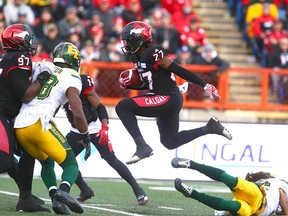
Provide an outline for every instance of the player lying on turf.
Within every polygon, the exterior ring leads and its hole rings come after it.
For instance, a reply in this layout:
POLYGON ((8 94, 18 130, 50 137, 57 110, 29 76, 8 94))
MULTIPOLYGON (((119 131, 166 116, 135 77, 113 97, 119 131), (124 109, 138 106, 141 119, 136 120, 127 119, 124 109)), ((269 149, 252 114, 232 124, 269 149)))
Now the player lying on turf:
POLYGON ((179 178, 175 178, 175 188, 185 196, 192 198, 216 210, 229 211, 232 215, 247 216, 254 215, 267 216, 277 211, 279 204, 281 207, 284 215, 288 215, 288 183, 277 178, 272 178, 264 173, 261 175, 257 172, 258 177, 253 179, 248 177, 254 175, 249 173, 246 178, 247 180, 229 175, 224 171, 220 169, 202 164, 200 164, 188 159, 178 158, 174 158, 171 165, 175 168, 185 168, 197 170, 214 180, 222 182, 228 186, 234 196, 233 200, 226 200, 199 192, 189 186, 179 178))
MULTIPOLYGON (((98 95, 94 89, 94 84, 93 80, 90 76, 82 74, 81 76, 82 84, 82 90, 80 94, 80 98, 83 106, 84 113, 88 123, 88 128, 92 142, 99 152, 101 156, 111 167, 115 169, 122 178, 131 186, 139 204, 144 205, 148 202, 148 198, 143 190, 132 175, 127 166, 118 159, 115 154, 111 143, 108 136, 108 114, 105 106, 102 104, 98 95)), ((68 119, 72 126, 71 130, 66 136, 67 139, 76 157, 84 148, 84 145, 79 145, 79 141, 82 139, 81 134, 77 129, 74 122, 73 114, 70 109, 69 103, 66 103, 64 106, 68 119)), ((93 190, 87 185, 79 170, 79 173, 75 183, 80 188, 81 192, 77 199, 79 202, 83 202, 88 199, 95 195, 93 190)), ((181 89, 185 89, 184 85, 181 89)))
MULTIPOLYGON (((143 90, 145 89, 149 90, 149 94, 142 95, 130 98, 126 98, 120 101, 115 108, 118 116, 127 130, 134 140, 136 147, 136 151, 132 157, 125 164, 131 164, 139 161, 152 155, 153 151, 151 147, 145 141, 141 133, 138 125, 136 116, 152 117, 156 117, 157 121, 157 125, 160 133, 160 142, 168 149, 174 149, 199 137, 208 134, 216 134, 221 135, 229 139, 233 139, 231 135, 221 124, 217 118, 211 118, 205 126, 198 128, 179 132, 179 112, 181 111, 183 103, 183 98, 176 84, 174 73, 184 79, 201 86, 209 95, 213 99, 218 100, 220 97, 216 88, 201 78, 172 61, 169 57, 167 51, 160 46, 153 44, 152 35, 150 28, 147 24, 139 21, 134 21, 125 26, 121 34, 122 51, 126 54, 130 56, 135 68, 144 84, 139 89, 143 90)), ((132 87, 134 78, 132 73, 126 73, 126 76, 120 76, 119 82, 122 89, 136 89, 132 87)))

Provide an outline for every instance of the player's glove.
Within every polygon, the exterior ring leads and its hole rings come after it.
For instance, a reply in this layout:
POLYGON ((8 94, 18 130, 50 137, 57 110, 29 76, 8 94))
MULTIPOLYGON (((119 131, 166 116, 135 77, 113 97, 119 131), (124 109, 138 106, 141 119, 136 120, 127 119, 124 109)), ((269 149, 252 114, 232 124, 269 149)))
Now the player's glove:
POLYGON ((89 133, 89 131, 88 131, 85 133, 81 134, 82 138, 81 142, 80 140, 79 143, 79 144, 83 145, 85 148, 86 149, 84 157, 85 161, 88 159, 91 154, 91 139, 89 133))
POLYGON ((204 89, 206 92, 207 93, 208 93, 210 98, 213 100, 219 100, 221 97, 219 94, 217 89, 213 85, 208 83, 204 88, 204 89))
POLYGON ((119 78, 119 83, 121 88, 123 89, 127 89, 129 87, 127 86, 131 84, 131 77, 129 76, 125 78, 119 78))
POLYGON ((108 133, 109 128, 108 125, 103 125, 102 123, 102 127, 101 129, 96 135, 96 137, 100 136, 99 143, 101 145, 107 145, 109 140, 108 133))
POLYGON ((42 87, 43 85, 50 77, 50 76, 49 72, 45 71, 42 72, 37 75, 37 78, 36 78, 41 85, 42 87))

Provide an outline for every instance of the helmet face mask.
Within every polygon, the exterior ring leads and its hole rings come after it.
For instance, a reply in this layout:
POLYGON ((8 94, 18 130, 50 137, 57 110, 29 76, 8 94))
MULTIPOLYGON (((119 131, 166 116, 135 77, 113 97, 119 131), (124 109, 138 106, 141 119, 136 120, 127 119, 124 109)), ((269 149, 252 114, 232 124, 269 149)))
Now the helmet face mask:
POLYGON ((133 55, 137 53, 143 45, 148 45, 152 40, 152 35, 149 26, 143 22, 139 21, 135 21, 127 24, 124 28, 121 34, 121 48, 124 54, 127 55, 133 55))
POLYGON ((55 47, 53 53, 53 63, 60 63, 65 64, 70 68, 74 69, 75 71, 79 72, 80 64, 80 53, 78 49, 74 44, 67 42, 62 42, 55 47))
POLYGON ((1 36, 3 49, 7 51, 12 50, 26 52, 30 53, 31 55, 35 55, 37 51, 38 42, 37 41, 31 30, 28 26, 21 24, 13 24, 6 28, 3 32, 1 36))

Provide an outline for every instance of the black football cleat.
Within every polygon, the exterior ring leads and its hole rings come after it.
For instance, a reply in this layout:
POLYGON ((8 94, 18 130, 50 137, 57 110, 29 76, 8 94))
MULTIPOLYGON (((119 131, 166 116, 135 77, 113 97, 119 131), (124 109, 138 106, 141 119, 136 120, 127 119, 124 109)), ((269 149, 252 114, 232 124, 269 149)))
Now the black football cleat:
POLYGON ((146 144, 147 145, 143 145, 139 147, 137 146, 136 152, 135 153, 131 158, 126 161, 127 166, 128 165, 138 162, 143 159, 146 158, 147 158, 153 155, 153 150, 150 146, 146 144))
POLYGON ((208 133, 212 134, 216 134, 221 135, 225 137, 230 140, 232 140, 232 136, 226 128, 222 126, 222 125, 219 120, 215 117, 213 116, 208 122, 206 126, 208 133))
POLYGON ((70 215, 70 213, 69 209, 65 204, 61 203, 54 198, 52 203, 52 207, 53 211, 57 214, 66 215, 70 215))
POLYGON ((66 205, 70 210, 76 213, 78 213, 80 214, 84 212, 83 207, 82 209, 81 204, 68 193, 59 189, 58 189, 54 195, 54 199, 55 199, 59 202, 66 205))
POLYGON ((38 204, 34 203, 32 199, 19 199, 19 200, 16 206, 16 211, 21 212, 44 212, 48 213, 52 212, 49 210, 51 209, 45 208, 42 206, 38 204))
POLYGON ((171 162, 172 167, 177 168, 190 168, 190 160, 188 159, 181 158, 175 157, 171 162))
POLYGON ((137 199, 139 205, 145 205, 147 204, 149 200, 143 189, 140 187, 136 189, 135 188, 134 193, 137 199))
POLYGON ((92 189, 88 187, 87 189, 83 190, 82 189, 80 193, 77 197, 76 200, 81 203, 82 203, 91 198, 95 196, 93 191, 92 189))
POLYGON ((186 182, 183 182, 180 178, 176 178, 174 182, 176 190, 182 193, 184 196, 189 197, 190 197, 193 191, 192 187, 189 186, 184 183, 186 182))
POLYGON ((40 198, 34 195, 32 195, 32 201, 36 204, 40 205, 44 205, 45 203, 45 201, 44 201, 40 198))
POLYGON ((140 195, 137 197, 138 204, 141 205, 146 205, 147 204, 149 200, 147 196, 144 194, 140 195))

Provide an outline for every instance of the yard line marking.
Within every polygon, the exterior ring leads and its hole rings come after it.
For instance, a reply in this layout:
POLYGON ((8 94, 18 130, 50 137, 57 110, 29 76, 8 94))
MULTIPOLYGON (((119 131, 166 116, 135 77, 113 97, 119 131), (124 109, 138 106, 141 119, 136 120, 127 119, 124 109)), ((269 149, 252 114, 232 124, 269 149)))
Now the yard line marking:
MULTIPOLYGON (((225 187, 211 186, 200 186, 193 188, 198 190, 197 191, 205 193, 209 192, 214 193, 228 193, 232 191, 228 190, 230 189, 225 187)), ((152 190, 169 191, 178 191, 173 187, 163 187, 165 186, 161 187, 156 186, 154 187, 150 187, 148 188, 152 190)))
POLYGON ((178 208, 163 206, 158 206, 158 208, 166 209, 178 211, 182 211, 184 209, 180 208, 178 208))
MULTIPOLYGON (((115 210, 106 208, 86 205, 81 205, 86 208, 95 209, 103 211, 115 213, 124 215, 135 216, 144 216, 144 215, 133 213, 126 212, 119 210, 115 210)), ((20 194, 16 193, 5 191, 0 190, 0 193, 8 195, 16 196, 20 196, 18 195, 20 194)), ((42 198, 40 199, 42 199, 50 204, 51 202, 51 200, 50 199, 42 198)))

